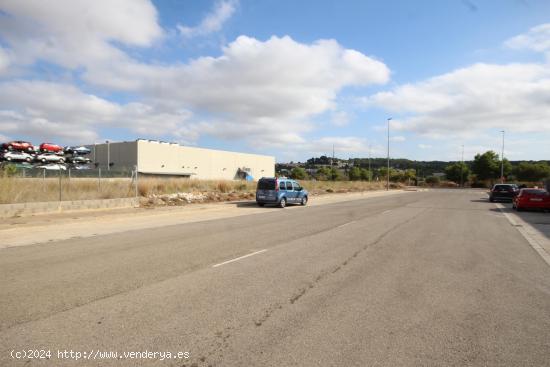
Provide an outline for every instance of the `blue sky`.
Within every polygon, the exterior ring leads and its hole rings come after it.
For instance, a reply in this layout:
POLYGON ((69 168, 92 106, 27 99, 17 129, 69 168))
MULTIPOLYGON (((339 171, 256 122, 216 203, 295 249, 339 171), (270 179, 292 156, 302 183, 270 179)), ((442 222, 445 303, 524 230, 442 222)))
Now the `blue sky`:
POLYGON ((458 160, 464 144, 465 159, 489 149, 501 151, 501 130, 505 130, 505 155, 512 160, 550 159, 550 1, 517 0, 485 1, 471 0, 423 1, 256 1, 240 0, 193 1, 103 0, 59 0, 54 5, 39 1, 5 1, 0 4, 0 140, 21 139, 38 143, 48 141, 70 144, 149 138, 213 148, 275 155, 278 161, 302 160, 331 152, 334 144, 337 157, 385 156, 385 120, 391 116, 391 156, 413 159, 458 160))

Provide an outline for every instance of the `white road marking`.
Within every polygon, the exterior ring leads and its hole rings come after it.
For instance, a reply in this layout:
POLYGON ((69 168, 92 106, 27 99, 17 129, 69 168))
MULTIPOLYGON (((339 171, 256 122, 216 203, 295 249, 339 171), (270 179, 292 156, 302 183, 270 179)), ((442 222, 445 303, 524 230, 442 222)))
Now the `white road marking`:
POLYGON ((390 212, 391 212, 391 210, 387 210, 383 212, 382 213, 382 214, 386 214, 390 212))
POLYGON ((338 228, 344 227, 355 222, 355 220, 348 222, 340 225, 335 228, 338 228))
POLYGON ((217 267, 230 263, 238 261, 242 259, 250 257, 264 252, 269 251, 266 249, 262 249, 264 250, 257 251, 243 256, 226 261, 212 266, 213 268, 217 267))
POLYGON ((541 234, 531 225, 526 222, 518 216, 504 211, 505 207, 501 203, 496 203, 496 205, 508 220, 523 236, 527 240, 531 246, 543 259, 550 267, 550 253, 546 250, 550 248, 550 240, 547 239, 541 234), (547 249, 542 245, 545 244, 547 249))

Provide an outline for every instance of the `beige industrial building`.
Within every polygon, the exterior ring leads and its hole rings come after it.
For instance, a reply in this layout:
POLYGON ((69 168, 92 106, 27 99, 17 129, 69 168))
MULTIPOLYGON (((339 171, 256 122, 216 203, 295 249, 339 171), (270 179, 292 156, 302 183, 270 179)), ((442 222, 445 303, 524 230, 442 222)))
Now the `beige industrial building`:
POLYGON ((88 145, 91 150, 90 157, 97 167, 103 170, 108 169, 113 170, 133 168, 137 166, 140 174, 163 176, 175 176, 202 179, 225 179, 229 180, 240 179, 257 179, 275 175, 275 158, 271 156, 241 153, 184 146, 174 143, 163 142, 150 140, 139 139, 131 142, 116 142, 88 145))

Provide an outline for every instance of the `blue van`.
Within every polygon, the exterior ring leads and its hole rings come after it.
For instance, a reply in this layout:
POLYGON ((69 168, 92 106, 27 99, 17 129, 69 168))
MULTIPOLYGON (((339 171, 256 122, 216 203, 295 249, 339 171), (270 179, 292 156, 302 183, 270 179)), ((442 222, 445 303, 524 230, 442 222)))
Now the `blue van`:
POLYGON ((266 204, 275 204, 282 208, 283 208, 288 204, 297 204, 306 205, 308 201, 308 191, 302 187, 297 181, 284 177, 263 177, 258 182, 256 194, 256 201, 259 206, 263 206, 266 204))

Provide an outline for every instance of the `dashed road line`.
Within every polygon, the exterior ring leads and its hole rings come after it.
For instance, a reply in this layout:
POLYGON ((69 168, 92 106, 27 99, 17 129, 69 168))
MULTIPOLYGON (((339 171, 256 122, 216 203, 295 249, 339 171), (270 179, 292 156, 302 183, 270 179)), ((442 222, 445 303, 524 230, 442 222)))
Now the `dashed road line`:
POLYGON ((349 222, 336 226, 338 227, 335 228, 340 228, 344 227, 348 225, 357 222, 354 220, 349 222))
POLYGON ((263 249, 263 250, 258 251, 242 256, 236 258, 220 263, 216 264, 212 266, 214 268, 227 264, 241 260, 264 252, 268 251, 267 249, 263 249))

